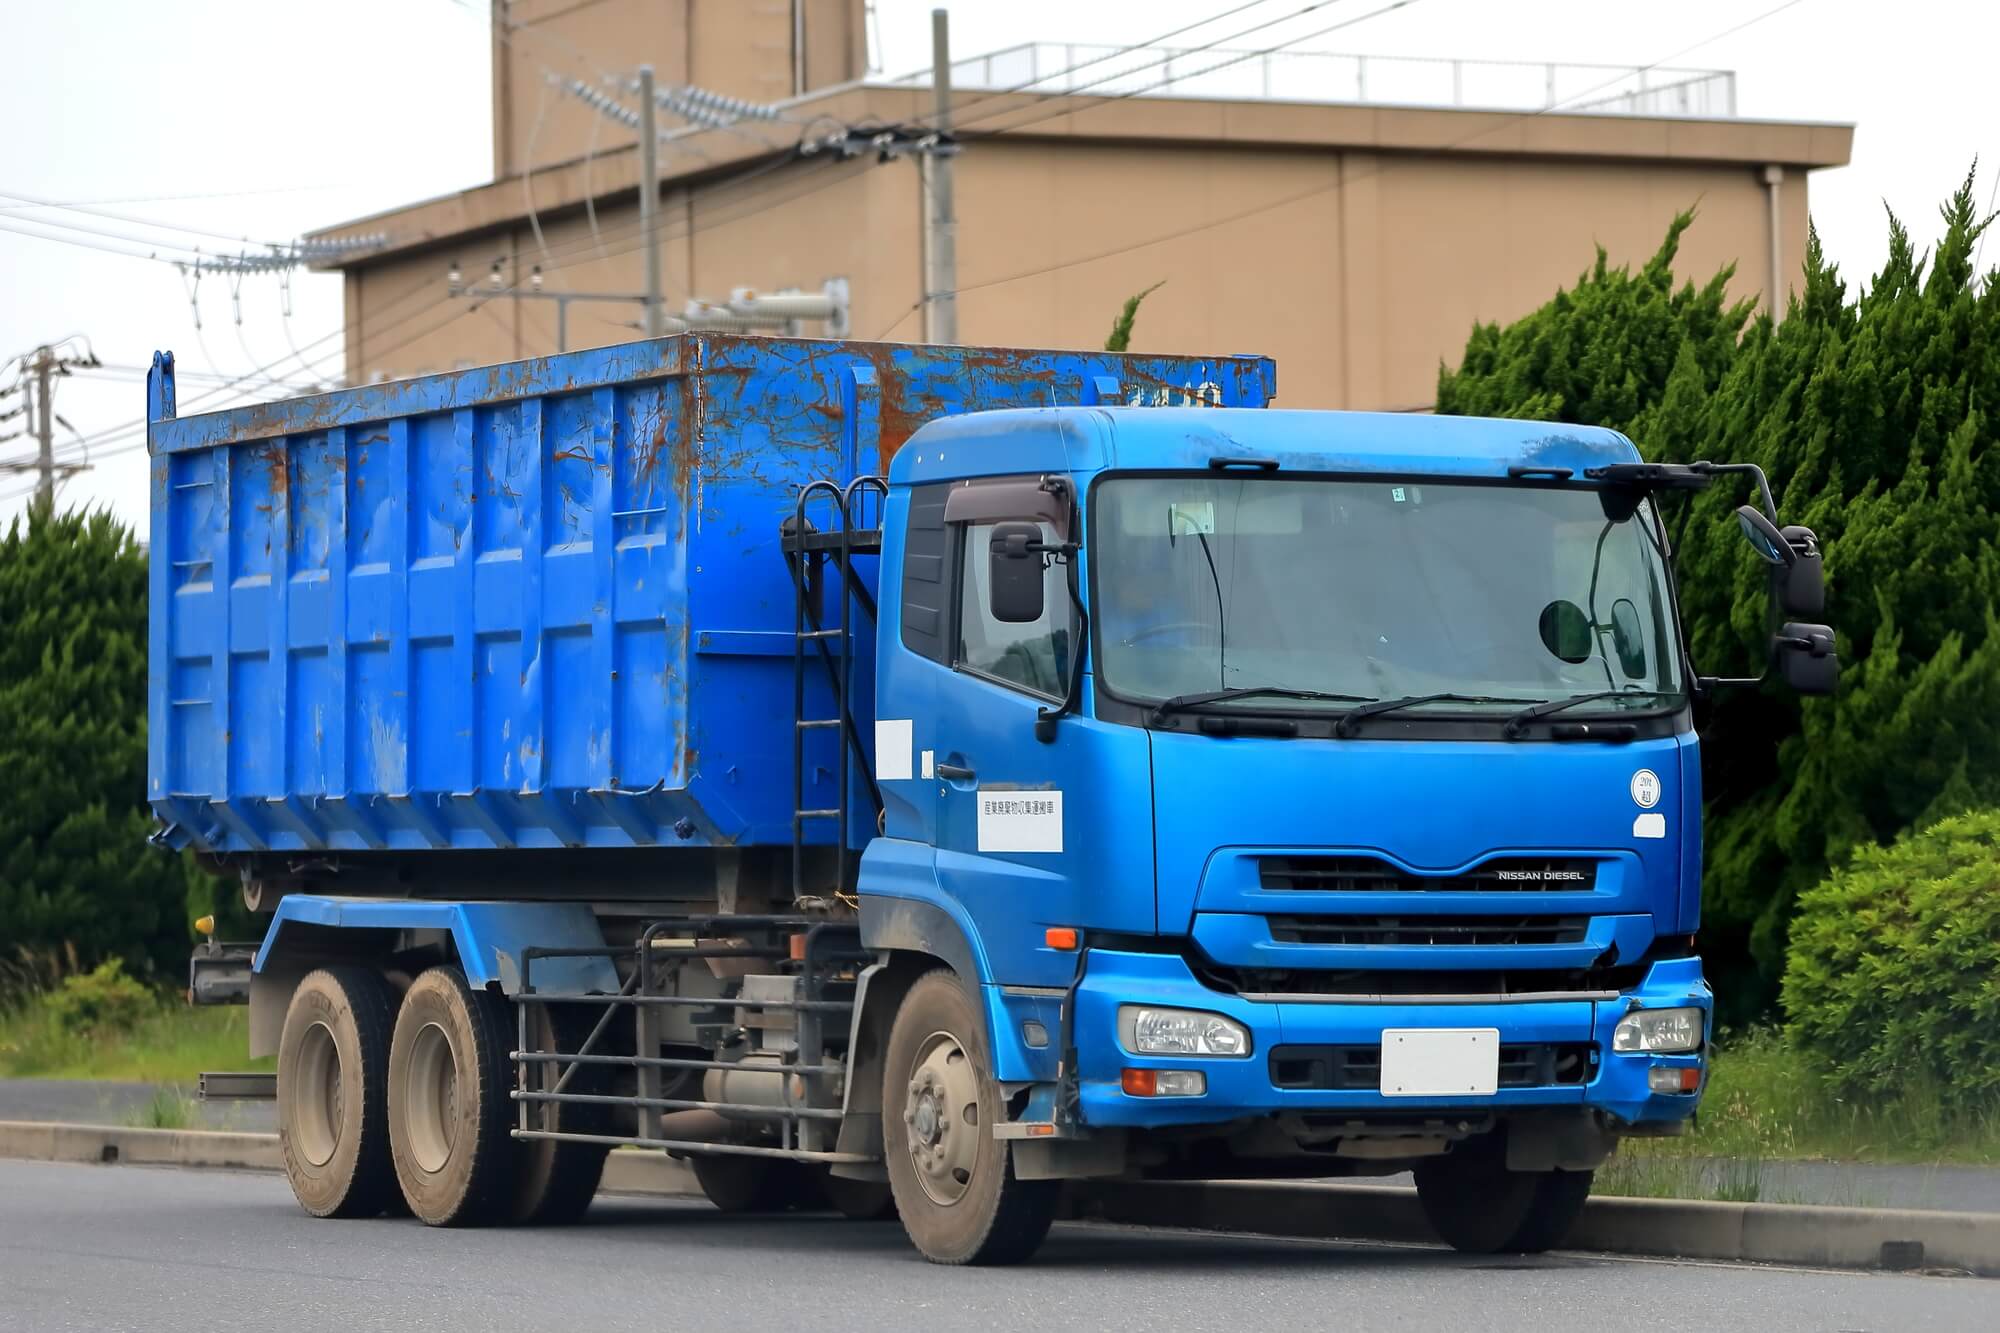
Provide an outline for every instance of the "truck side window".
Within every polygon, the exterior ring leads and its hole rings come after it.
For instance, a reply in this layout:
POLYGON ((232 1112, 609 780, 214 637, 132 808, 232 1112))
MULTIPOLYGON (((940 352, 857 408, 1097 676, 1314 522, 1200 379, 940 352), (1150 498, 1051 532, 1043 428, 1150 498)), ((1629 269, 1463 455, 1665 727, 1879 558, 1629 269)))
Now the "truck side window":
MULTIPOLYGON (((960 611, 957 665, 1048 698, 1061 698, 1067 681, 1074 634, 1074 615, 1067 584, 1067 566, 1053 561, 1044 574, 1044 615, 1037 622, 1017 624, 1001 622, 991 617, 987 587, 989 568, 986 556, 994 523, 965 524, 960 553, 960 611)), ((1043 540, 1053 543, 1059 539, 1050 525, 1042 523, 1043 540)))
POLYGON ((943 516, 950 483, 942 482, 912 487, 909 505, 902 575, 901 627, 903 643, 911 652, 940 663, 949 664, 952 633, 947 621, 950 605, 950 532, 943 516))

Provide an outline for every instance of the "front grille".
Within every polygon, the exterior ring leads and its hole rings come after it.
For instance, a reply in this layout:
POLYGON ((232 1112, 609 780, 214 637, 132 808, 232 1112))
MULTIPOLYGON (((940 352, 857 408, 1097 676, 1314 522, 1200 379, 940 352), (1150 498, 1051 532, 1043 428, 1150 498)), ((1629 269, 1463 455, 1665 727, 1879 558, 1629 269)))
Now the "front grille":
MULTIPOLYGON (((1380 1044, 1351 1044, 1347 1045, 1285 1045, 1272 1048, 1269 1055, 1270 1076, 1275 1087, 1291 1090, 1341 1091, 1374 1091, 1380 1088, 1380 1044)), ((1592 1043, 1520 1043, 1499 1046, 1498 1088, 1522 1088, 1581 1085, 1588 1082, 1595 1068, 1597 1053, 1592 1043)))
POLYGON ((1314 945, 1354 945, 1371 946, 1542 945, 1579 943, 1585 939, 1589 923, 1588 917, 1464 916, 1302 917, 1275 916, 1268 919, 1273 942, 1314 945))
POLYGON ((1207 987, 1225 993, 1315 1000, 1477 997, 1621 992, 1640 985, 1649 964, 1645 960, 1627 965, 1604 963, 1587 968, 1427 969, 1281 969, 1237 967, 1202 961, 1193 964, 1197 976, 1207 987))
POLYGON ((1348 855, 1270 856, 1259 859, 1260 886, 1265 890, 1357 893, 1408 892, 1581 891, 1595 888, 1599 862, 1583 858, 1504 857, 1485 862, 1464 872, 1441 875, 1414 874, 1377 857, 1348 855))

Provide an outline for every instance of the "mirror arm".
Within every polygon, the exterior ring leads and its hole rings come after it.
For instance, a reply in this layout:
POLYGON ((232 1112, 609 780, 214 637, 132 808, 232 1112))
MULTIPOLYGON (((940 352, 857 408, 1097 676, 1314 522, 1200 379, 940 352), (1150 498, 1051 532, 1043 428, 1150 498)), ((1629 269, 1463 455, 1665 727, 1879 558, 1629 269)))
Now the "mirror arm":
POLYGON ((1695 695, 1700 698, 1706 698, 1719 689, 1730 688, 1754 688, 1762 685, 1767 677, 1761 675, 1757 677, 1731 677, 1697 676, 1695 680, 1695 695))
POLYGON ((1085 652, 1089 641, 1089 617, 1080 594, 1078 579, 1078 563, 1072 554, 1077 548, 1076 543, 1067 543, 1063 549, 1072 555, 1066 560, 1067 572, 1066 585, 1077 620, 1077 631, 1071 649, 1070 673, 1063 699, 1056 707, 1038 708, 1034 725, 1034 734, 1037 741, 1046 744, 1054 742, 1058 719, 1077 710, 1080 700, 1085 652))
POLYGON ((1754 478, 1765 513, 1775 527, 1781 523, 1767 478, 1761 466, 1753 463, 1724 463, 1698 462, 1689 466, 1704 473, 1735 473, 1748 474, 1754 478))

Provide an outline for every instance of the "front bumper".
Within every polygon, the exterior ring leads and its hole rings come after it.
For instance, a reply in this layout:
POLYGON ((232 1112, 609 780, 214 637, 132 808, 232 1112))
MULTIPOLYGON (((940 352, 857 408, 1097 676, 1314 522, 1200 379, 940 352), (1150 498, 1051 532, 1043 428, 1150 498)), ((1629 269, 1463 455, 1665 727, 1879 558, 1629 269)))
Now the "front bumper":
POLYGON ((1623 1054, 1611 1049, 1612 1029, 1629 1009, 1693 1005, 1712 1015, 1712 999, 1697 958, 1654 962, 1641 985, 1613 1000, 1569 999, 1435 1003, 1254 1002, 1203 986, 1179 956, 1092 949, 1077 998, 1074 1026, 1082 1121, 1088 1126, 1145 1128, 1215 1124, 1280 1112, 1342 1112, 1401 1117, 1413 1113, 1485 1115, 1515 1109, 1579 1106, 1602 1111, 1615 1125, 1656 1125, 1692 1116, 1700 1093, 1653 1093, 1648 1086, 1648 1070, 1656 1066, 1701 1069, 1702 1055, 1623 1054), (1278 1046, 1378 1046, 1384 1028, 1498 1028, 1501 1044, 1591 1044, 1596 1059, 1585 1082, 1501 1088, 1488 1097, 1386 1097, 1377 1090, 1283 1088, 1275 1082, 1269 1053, 1278 1046), (1118 1043, 1118 1006, 1135 1003, 1220 1012, 1245 1026, 1252 1034, 1251 1054, 1235 1059, 1135 1055, 1118 1043), (1125 1069, 1196 1069, 1206 1076, 1206 1094, 1190 1097, 1133 1096, 1121 1089, 1125 1069))

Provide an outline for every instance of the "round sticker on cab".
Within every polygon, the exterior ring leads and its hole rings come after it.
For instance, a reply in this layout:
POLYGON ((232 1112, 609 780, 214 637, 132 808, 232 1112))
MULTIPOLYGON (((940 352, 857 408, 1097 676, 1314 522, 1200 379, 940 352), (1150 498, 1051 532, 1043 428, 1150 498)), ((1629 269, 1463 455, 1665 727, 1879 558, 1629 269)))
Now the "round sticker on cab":
POLYGON ((1650 809, 1658 803, 1661 795, 1661 784, 1657 775, 1650 769, 1641 769, 1633 775, 1630 784, 1630 794, 1635 803, 1643 809, 1650 809))

